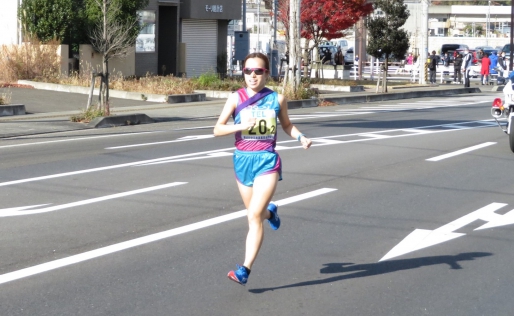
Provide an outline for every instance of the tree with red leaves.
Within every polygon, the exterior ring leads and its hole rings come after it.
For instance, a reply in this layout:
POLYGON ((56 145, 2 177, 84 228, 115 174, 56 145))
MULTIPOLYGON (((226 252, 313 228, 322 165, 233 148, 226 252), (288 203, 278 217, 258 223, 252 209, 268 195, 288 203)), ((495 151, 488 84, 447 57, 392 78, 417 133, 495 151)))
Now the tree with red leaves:
POLYGON ((327 40, 329 41, 336 38, 340 38, 345 36, 345 31, 351 27, 362 18, 370 14, 373 10, 373 6, 365 0, 326 0, 322 1, 316 0, 302 0, 302 9, 301 16, 302 28, 301 33, 302 37, 309 40, 313 40, 315 44, 315 48, 323 41, 327 40))
MULTIPOLYGON (((362 18, 370 14, 373 10, 373 6, 365 0, 301 0, 301 37, 314 42, 314 46, 310 48, 307 44, 308 54, 309 56, 313 50, 317 52, 317 47, 321 42, 345 36, 345 31, 350 28, 362 18)), ((286 42, 289 43, 287 36, 289 33, 289 11, 290 0, 278 0, 278 9, 277 20, 281 22, 286 29, 286 42)))

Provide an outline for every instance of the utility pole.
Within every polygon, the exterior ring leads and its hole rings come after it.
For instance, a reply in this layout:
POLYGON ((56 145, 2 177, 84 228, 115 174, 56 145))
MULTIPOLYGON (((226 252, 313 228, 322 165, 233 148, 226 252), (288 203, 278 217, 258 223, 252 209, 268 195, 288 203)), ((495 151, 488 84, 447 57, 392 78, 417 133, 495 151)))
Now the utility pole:
POLYGON ((420 64, 419 75, 420 73, 419 80, 419 84, 426 84, 425 75, 426 75, 426 71, 425 67, 427 59, 428 53, 428 12, 429 0, 421 0, 422 4, 422 22, 421 35, 420 52, 420 56, 418 57, 420 61, 419 66, 420 64))
POLYGON ((509 66, 509 70, 512 70, 512 49, 514 48, 514 44, 512 40, 512 34, 514 31, 514 25, 512 25, 513 20, 512 17, 514 14, 514 1, 511 1, 510 4, 510 53, 509 66))

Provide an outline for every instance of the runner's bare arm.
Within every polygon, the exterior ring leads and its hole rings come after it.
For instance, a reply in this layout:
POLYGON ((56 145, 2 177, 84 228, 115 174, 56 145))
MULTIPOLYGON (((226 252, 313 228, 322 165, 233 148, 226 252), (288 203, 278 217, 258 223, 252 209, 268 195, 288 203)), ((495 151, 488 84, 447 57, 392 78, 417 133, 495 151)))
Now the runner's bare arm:
POLYGON ((223 136, 227 135, 232 134, 239 131, 250 129, 255 125, 255 118, 248 119, 246 122, 241 122, 241 124, 227 125, 228 122, 237 105, 238 97, 237 93, 232 93, 229 97, 226 102, 217 122, 214 128, 213 132, 215 136, 223 136))
MULTIPOLYGON (((289 118, 287 110, 287 99, 281 94, 279 94, 278 99, 280 105, 281 111, 280 109, 279 117, 280 123, 285 133, 297 140, 299 136, 303 134, 292 124, 289 118)), ((310 139, 302 135, 300 138, 303 148, 307 149, 311 146, 312 142, 310 139)))

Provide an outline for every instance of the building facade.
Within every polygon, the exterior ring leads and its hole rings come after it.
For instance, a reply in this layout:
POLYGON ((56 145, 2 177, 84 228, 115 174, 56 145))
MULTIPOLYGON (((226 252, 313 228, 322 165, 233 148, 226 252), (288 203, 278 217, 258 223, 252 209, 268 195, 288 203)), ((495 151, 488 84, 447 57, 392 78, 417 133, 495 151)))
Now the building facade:
MULTIPOLYGON (((228 25, 231 20, 241 20, 241 0, 150 0, 146 8, 138 12, 143 28, 136 42, 135 56, 122 61, 131 64, 123 66, 123 75, 128 76, 132 75, 143 76, 148 74, 157 75, 168 75, 194 77, 209 71, 217 72, 221 68, 226 67, 227 53, 227 35, 228 25)), ((0 25, 2 29, 0 33, 0 44, 20 44, 21 40, 20 28, 18 24, 17 14, 18 8, 22 0, 2 0, 2 7, 0 14, 0 25)))
POLYGON ((140 16, 144 26, 136 45, 135 76, 143 76, 149 73, 153 74, 195 77, 203 73, 211 71, 215 72, 221 67, 225 67, 227 52, 227 31, 230 20, 241 20, 241 0, 150 0, 149 4, 144 10, 140 11, 140 16))
MULTIPOLYGON (((511 21, 510 6, 497 6, 453 5, 451 6, 429 6, 428 11, 428 52, 434 50, 438 53, 442 44, 451 43, 465 44, 472 48, 479 46, 491 46, 493 47, 505 45, 510 39, 510 25, 511 21)), ((410 13, 409 18, 403 28, 408 31, 410 42, 410 51, 418 55, 423 33, 421 28, 423 24, 422 2, 410 2, 406 4, 410 13)))
POLYGON ((0 45, 5 44, 19 44, 21 39, 20 33, 17 16, 17 13, 20 2, 20 0, 2 0, 0 12, 0 45))

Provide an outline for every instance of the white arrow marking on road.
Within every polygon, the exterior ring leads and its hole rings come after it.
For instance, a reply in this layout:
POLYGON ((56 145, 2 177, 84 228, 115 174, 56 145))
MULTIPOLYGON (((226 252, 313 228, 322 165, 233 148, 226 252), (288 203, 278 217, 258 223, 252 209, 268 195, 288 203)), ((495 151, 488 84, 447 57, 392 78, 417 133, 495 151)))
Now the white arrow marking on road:
POLYGON ((475 230, 479 230, 496 227, 509 225, 514 224, 514 210, 512 210, 507 213, 501 216, 498 216, 497 218, 490 221, 488 223, 481 226, 475 229, 475 230))
POLYGON ((495 211, 507 205, 503 203, 492 203, 484 207, 434 230, 416 229, 393 248, 383 257, 379 261, 383 261, 409 253, 418 250, 451 240, 466 235, 462 233, 455 233, 453 232, 479 219, 491 223, 495 223, 494 226, 486 227, 488 224, 482 226, 477 229, 481 229, 511 224, 514 223, 514 215, 513 211, 503 215, 496 214, 495 211), (498 224, 507 222, 509 224, 498 224))
MULTIPOLYGON (((182 234, 211 226, 246 216, 246 209, 240 211, 224 215, 165 231, 115 244, 75 255, 41 264, 16 271, 0 275, 0 284, 5 283, 70 265, 99 257, 145 244, 182 234)), ((282 206, 338 190, 331 188, 323 188, 318 190, 276 201, 277 205, 282 206)))
POLYGON ((84 205, 107 200, 117 198, 123 197, 136 194, 143 193, 166 188, 184 184, 187 182, 175 182, 157 186, 156 186, 135 190, 119 193, 91 199, 80 201, 59 205, 28 211, 23 211, 30 207, 22 207, 6 209, 0 210, 0 217, 8 217, 15 216, 30 215, 44 213, 68 208, 78 206, 84 205))

